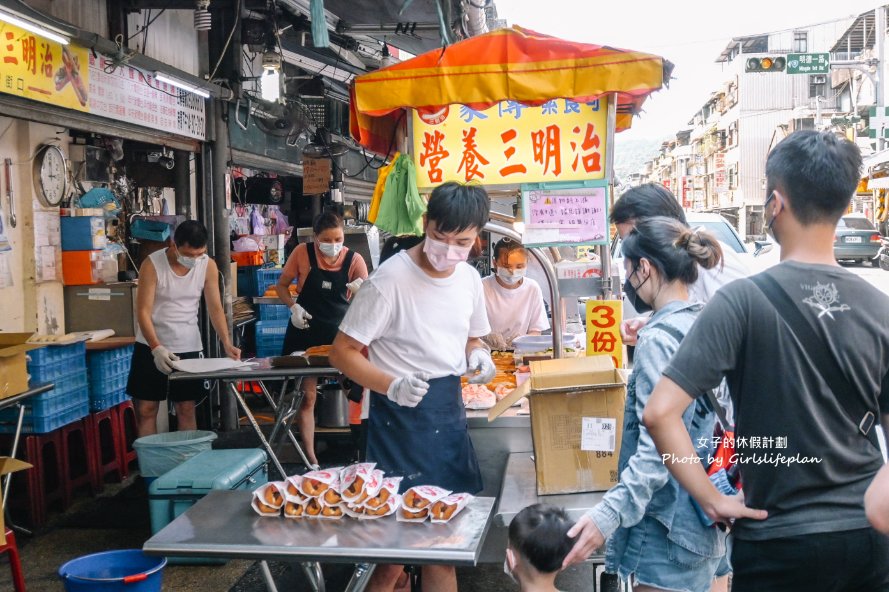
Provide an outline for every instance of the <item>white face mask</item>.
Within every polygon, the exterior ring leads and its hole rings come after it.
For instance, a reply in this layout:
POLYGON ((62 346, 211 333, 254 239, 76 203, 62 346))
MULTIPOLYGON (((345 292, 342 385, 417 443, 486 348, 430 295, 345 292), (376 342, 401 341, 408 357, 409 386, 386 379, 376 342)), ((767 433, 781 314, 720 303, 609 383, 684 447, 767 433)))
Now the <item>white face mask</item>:
POLYGON ((526 269, 517 269, 511 272, 507 269, 502 267, 498 267, 496 272, 498 277, 505 283, 509 285, 514 285, 519 283, 525 277, 526 269))
POLYGON ((503 571, 514 583, 519 584, 517 579, 510 569, 508 559, 504 558, 503 571))
POLYGON ((191 257, 183 256, 179 251, 177 246, 176 250, 176 254, 177 262, 184 267, 188 269, 192 269, 196 267, 198 261, 207 258, 206 254, 195 257, 191 257))
POLYGON ((339 242, 335 243, 319 243, 319 249, 324 256, 329 257, 337 257, 343 249, 343 243, 339 242))

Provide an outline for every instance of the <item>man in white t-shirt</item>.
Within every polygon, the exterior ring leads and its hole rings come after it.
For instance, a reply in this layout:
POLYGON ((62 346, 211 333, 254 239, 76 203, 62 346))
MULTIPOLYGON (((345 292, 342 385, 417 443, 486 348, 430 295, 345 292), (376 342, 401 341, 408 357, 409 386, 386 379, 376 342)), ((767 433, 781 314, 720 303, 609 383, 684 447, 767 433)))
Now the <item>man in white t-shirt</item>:
POLYGON ((526 277, 528 262, 528 253, 521 244, 508 238, 503 238, 495 244, 494 252, 495 273, 482 280, 488 317, 491 327, 491 332, 484 340, 493 348, 502 350, 508 348, 515 338, 525 335, 538 335, 549 327, 540 286, 536 281, 526 277))
MULTIPOLYGON (((471 373, 470 383, 487 384, 497 373, 490 355, 481 338, 490 333, 480 276, 465 261, 489 215, 489 199, 483 187, 446 183, 433 190, 425 217, 425 239, 419 244, 392 257, 362 284, 341 324, 330 354, 331 363, 350 379, 370 389, 366 458, 388 474, 403 476, 401 492, 415 485, 434 485, 457 492, 476 493, 482 489, 481 473, 469 434, 461 394, 460 375, 471 373)), ((423 566, 424 589, 456 592, 456 574, 453 566, 423 566)), ((370 585, 372 590, 392 590, 402 571, 400 566, 377 566, 370 585)))

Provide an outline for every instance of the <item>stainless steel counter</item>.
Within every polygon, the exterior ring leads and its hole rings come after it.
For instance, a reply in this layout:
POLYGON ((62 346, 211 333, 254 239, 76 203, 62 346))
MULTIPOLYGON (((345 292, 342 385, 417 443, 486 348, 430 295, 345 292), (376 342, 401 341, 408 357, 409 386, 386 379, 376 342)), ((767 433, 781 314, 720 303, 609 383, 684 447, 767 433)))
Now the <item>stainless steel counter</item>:
POLYGON ((477 497, 448 524, 421 523, 417 524, 397 522, 394 515, 376 520, 359 521, 354 519, 324 520, 315 518, 291 519, 258 516, 250 506, 251 493, 242 491, 212 491, 148 540, 142 550, 151 555, 185 556, 290 561, 317 561, 327 563, 363 563, 438 564, 472 566, 477 564, 483 541, 490 525, 495 499, 477 497))

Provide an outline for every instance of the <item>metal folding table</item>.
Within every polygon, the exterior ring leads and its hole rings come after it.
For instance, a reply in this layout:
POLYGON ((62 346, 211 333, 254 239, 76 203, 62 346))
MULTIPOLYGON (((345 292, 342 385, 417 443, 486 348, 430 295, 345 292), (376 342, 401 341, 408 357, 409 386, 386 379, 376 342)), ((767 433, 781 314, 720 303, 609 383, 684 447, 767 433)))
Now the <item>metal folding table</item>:
MULTIPOLYGON (((365 589, 377 563, 418 565, 433 564, 472 566, 477 564, 483 542, 490 525, 495 499, 485 497, 474 498, 462 512, 446 524, 398 522, 394 515, 375 520, 327 520, 316 518, 286 519, 282 517, 259 517, 250 506, 251 493, 242 491, 212 491, 146 542, 143 548, 146 554, 237 559, 251 559, 301 562, 311 575, 307 562, 352 563, 357 567, 345 591, 358 592, 365 589)), ((323 577, 316 580, 316 589, 324 591, 323 577)), ((269 574, 265 573, 267 585, 274 590, 269 574)))
POLYGON ((170 376, 170 380, 219 380, 236 400, 269 456, 270 460, 281 476, 287 476, 275 450, 276 443, 286 435, 306 466, 311 466, 291 427, 302 400, 300 389, 303 379, 307 377, 339 376, 339 371, 330 367, 308 367, 304 368, 284 367, 271 367, 271 358, 258 358, 250 361, 252 366, 243 368, 201 373, 173 372, 170 376), (276 414, 273 429, 268 439, 264 435, 255 417, 235 383, 243 381, 258 382, 263 395, 276 414), (294 389, 283 389, 280 399, 276 402, 263 381, 268 380, 295 380, 294 389))

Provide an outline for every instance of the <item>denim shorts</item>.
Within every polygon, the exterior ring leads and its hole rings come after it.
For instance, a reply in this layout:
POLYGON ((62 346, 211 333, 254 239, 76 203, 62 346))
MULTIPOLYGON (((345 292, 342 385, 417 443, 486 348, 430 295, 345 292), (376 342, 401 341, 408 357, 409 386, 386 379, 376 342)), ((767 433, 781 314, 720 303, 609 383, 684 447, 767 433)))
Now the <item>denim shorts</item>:
POLYGON ((709 592, 711 585, 724 556, 709 557, 697 554, 676 544, 668 539, 668 531, 660 522, 646 515, 640 523, 629 529, 627 544, 618 568, 621 579, 631 581, 633 585, 645 585, 668 591, 679 592, 709 592))

